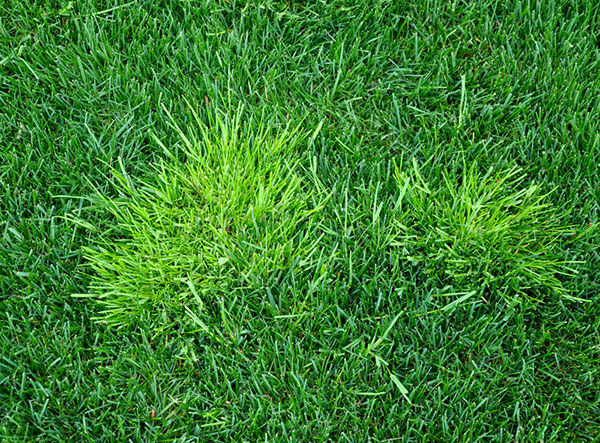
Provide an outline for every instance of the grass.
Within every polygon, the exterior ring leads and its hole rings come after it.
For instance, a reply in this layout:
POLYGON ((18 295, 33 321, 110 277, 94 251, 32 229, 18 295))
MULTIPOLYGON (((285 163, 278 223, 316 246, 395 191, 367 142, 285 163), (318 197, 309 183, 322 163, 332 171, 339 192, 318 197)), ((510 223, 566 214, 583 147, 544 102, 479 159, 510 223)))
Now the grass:
MULTIPOLYGON (((0 434, 5 440, 266 441, 349 441, 402 439, 408 441, 596 441, 600 431, 598 272, 599 156, 599 10, 593 2, 552 0, 538 4, 521 0, 468 2, 362 0, 321 2, 248 1, 22 2, 7 0, 0 9, 0 434), (220 267, 208 266, 212 276, 225 276, 226 286, 206 295, 191 281, 205 308, 187 312, 178 301, 197 303, 190 283, 178 281, 174 301, 119 319, 120 328, 96 322, 106 308, 71 294, 102 293, 105 282, 123 290, 125 279, 103 279, 89 267, 104 242, 108 267, 116 266, 114 241, 161 228, 160 216, 179 211, 184 220, 201 212, 218 231, 226 214, 243 231, 251 219, 243 208, 260 198, 232 181, 226 186, 242 200, 217 199, 216 213, 192 199, 176 210, 170 195, 158 196, 167 177, 186 190, 192 180, 180 174, 192 158, 198 172, 210 158, 209 174, 198 183, 205 191, 218 189, 219 167, 240 165, 221 157, 188 157, 210 147, 233 154, 239 148, 254 172, 238 169, 236 177, 269 186, 261 171, 270 168, 294 193, 281 208, 277 185, 265 200, 266 226, 275 223, 274 208, 296 219, 306 238, 292 236, 290 223, 280 229, 249 230, 250 240, 285 258, 280 269, 273 271, 274 256, 255 254, 245 264, 234 254, 220 267), (503 197, 488 200, 481 226, 509 224, 500 247, 494 235, 469 238, 463 220, 474 198, 488 190, 503 197), (545 290, 504 254, 528 239, 542 240, 525 260, 543 260, 545 290), (238 105, 246 109, 238 124, 241 143, 225 143, 217 135, 234 119, 238 105), (417 180, 413 162, 431 193, 408 192, 397 211, 403 179, 417 180), (151 215, 141 231, 118 218, 136 206, 151 215), (441 254, 459 239, 470 278, 454 278, 466 268, 441 254), (311 251, 317 238, 319 244, 299 273, 287 241, 311 251), (514 289, 527 287, 520 303, 502 303, 504 283, 514 289), (409 262, 402 258, 402 248, 439 260, 409 262), (166 307, 188 323, 176 327, 159 313, 166 307), (267 163, 256 164, 257 146, 275 151, 267 163), (464 299, 478 281, 494 290, 464 299), (263 269, 262 283, 247 277, 246 268, 263 269), (582 303, 556 293, 558 283, 569 296, 588 300, 582 303), (496 172, 507 186, 496 189, 496 172), (473 253, 483 246, 489 255, 473 253)), ((229 232, 201 249, 214 262, 229 257, 212 249, 251 248, 229 232)), ((193 243, 171 243, 180 231, 172 227, 165 243, 149 238, 161 254, 192 249, 193 243)), ((151 270, 153 261, 138 262, 135 270, 151 270)), ((176 254, 176 266, 184 266, 185 254, 176 254)))
POLYGON ((147 181, 135 181, 124 172, 113 171, 116 197, 95 196, 91 212, 111 214, 113 221, 97 227, 82 219, 74 222, 94 232, 94 246, 83 249, 90 266, 90 288, 98 297, 104 322, 118 326, 131 320, 151 322, 152 317, 163 317, 162 327, 179 324, 186 311, 195 318, 194 310, 202 311, 206 301, 238 291, 261 291, 268 287, 274 290, 292 276, 296 278, 309 267, 310 257, 316 254, 319 238, 311 238, 323 205, 317 191, 309 191, 297 173, 298 163, 292 156, 297 136, 286 131, 272 138, 268 129, 260 127, 240 128, 242 115, 239 111, 232 122, 217 120, 214 129, 205 128, 195 115, 199 129, 185 134, 176 126, 184 145, 182 161, 163 144, 168 159, 156 165, 152 178, 147 181), (150 311, 150 318, 146 318, 144 311, 150 311))
POLYGON ((561 219, 568 217, 569 212, 558 214, 546 200, 549 195, 540 195, 538 185, 521 186, 524 178, 517 167, 497 172, 492 168, 484 174, 478 171, 476 162, 454 178, 442 171, 440 178, 429 181, 422 175, 421 168, 415 162, 407 172, 396 169, 396 176, 401 190, 398 202, 398 227, 401 233, 395 243, 395 256, 400 257, 422 269, 424 285, 429 280, 438 286, 462 290, 472 295, 478 294, 487 302, 485 296, 502 297, 511 302, 526 298, 541 299, 547 292, 568 296, 568 291, 560 280, 561 276, 573 275, 572 262, 564 261, 564 252, 573 242, 566 242, 566 238, 576 236, 577 231, 561 224, 561 219))

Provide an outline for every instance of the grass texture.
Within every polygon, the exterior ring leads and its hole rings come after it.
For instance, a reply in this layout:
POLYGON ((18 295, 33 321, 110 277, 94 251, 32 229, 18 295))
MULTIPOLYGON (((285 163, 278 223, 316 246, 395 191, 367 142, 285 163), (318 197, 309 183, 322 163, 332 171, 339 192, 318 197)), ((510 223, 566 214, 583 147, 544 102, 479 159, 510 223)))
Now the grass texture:
POLYGON ((399 226, 401 234, 396 242, 397 253, 409 262, 421 265, 426 279, 434 280, 435 284, 487 297, 504 297, 509 301, 518 301, 519 297, 541 298, 547 292, 568 296, 568 291, 558 277, 573 274, 572 263, 565 262, 563 248, 568 247, 566 237, 573 237, 577 231, 560 223, 568 214, 558 214, 548 201, 548 196, 539 193, 540 187, 533 184, 523 188, 524 179, 519 168, 496 171, 492 168, 484 174, 478 171, 476 163, 464 169, 456 178, 442 171, 440 179, 428 182, 415 162, 407 172, 397 169, 396 175, 402 196, 406 196, 406 205, 399 208, 401 215, 399 226))
POLYGON ((3 441, 495 441, 597 441, 600 437, 600 235, 598 228, 600 185, 600 8, 592 1, 306 0, 138 0, 5 0, 0 5, 0 436, 3 441))
POLYGON ((296 274, 307 265, 319 242, 313 235, 321 203, 314 200, 320 197, 304 183, 297 173, 298 161, 293 158, 293 150, 299 140, 292 130, 273 136, 263 126, 240 129, 242 115, 239 111, 231 121, 215 120, 213 130, 204 127, 196 115, 197 130, 185 134, 176 126, 184 146, 181 161, 163 145, 168 158, 155 166, 149 182, 135 181, 125 172, 113 171, 116 197, 108 198, 98 194, 93 200, 96 211, 108 213, 114 221, 101 228, 89 227, 84 220, 78 222, 98 233, 95 247, 84 250, 91 269, 91 290, 99 296, 105 322, 118 326, 129 319, 148 320, 143 314, 145 306, 154 306, 154 317, 162 317, 165 324, 176 324, 186 309, 194 317, 194 308, 201 310, 206 300, 238 290, 259 291, 285 283, 285 277, 296 274))
MULTIPOLYGON (((159 162, 149 179, 135 181, 124 171, 113 171, 116 197, 94 196, 92 211, 109 214, 112 221, 99 228, 79 219, 74 222, 94 232, 94 246, 84 248, 90 271, 90 295, 100 301, 102 321, 117 327, 132 321, 153 323, 153 317, 162 319, 161 328, 181 327, 185 312, 206 330, 198 315, 208 300, 230 295, 233 291, 254 292, 261 298, 288 285, 288 278, 297 280, 305 269, 318 270, 313 281, 332 277, 333 259, 340 247, 334 233, 333 245, 327 248, 318 218, 324 202, 314 202, 319 193, 318 185, 310 190, 297 173, 300 164, 293 157, 297 140, 287 131, 274 137, 260 125, 242 131, 239 112, 229 121, 218 117, 210 131, 194 114, 196 126, 191 126, 186 135, 175 125, 183 146, 183 161, 158 140, 168 159, 159 162)), ((518 168, 480 174, 475 163, 454 179, 442 170, 440 179, 427 182, 415 160, 411 167, 394 165, 398 196, 388 224, 378 222, 382 204, 375 199, 370 241, 365 244, 368 262, 374 257, 369 252, 383 249, 396 264, 390 273, 380 273, 379 279, 392 280, 397 273, 417 272, 425 286, 464 295, 451 302, 453 306, 477 294, 484 300, 501 297, 513 302, 525 296, 539 301, 546 293, 569 296, 559 277, 576 273, 561 257, 561 237, 574 236, 576 231, 559 223, 567 214, 558 215, 535 184, 521 189, 523 178, 518 168)), ((313 170, 314 184, 318 184, 318 171, 313 170)), ((335 274, 347 274, 342 267, 335 274)))

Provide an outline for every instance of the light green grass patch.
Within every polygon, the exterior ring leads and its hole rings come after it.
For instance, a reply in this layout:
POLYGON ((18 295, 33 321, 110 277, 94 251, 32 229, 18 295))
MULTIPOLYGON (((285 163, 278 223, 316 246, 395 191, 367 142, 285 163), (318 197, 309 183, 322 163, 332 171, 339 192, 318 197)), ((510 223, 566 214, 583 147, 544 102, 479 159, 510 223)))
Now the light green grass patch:
POLYGON ((113 220, 108 229, 98 230, 91 246, 84 249, 91 271, 90 292, 102 306, 102 322, 120 325, 135 317, 160 316, 164 324, 175 321, 185 309, 197 321, 196 310, 214 297, 244 288, 257 289, 274 286, 289 269, 300 269, 317 244, 312 233, 320 207, 319 195, 311 190, 299 173, 299 162, 293 151, 303 137, 289 127, 277 134, 261 125, 242 125, 242 113, 238 112, 233 118, 216 118, 210 130, 196 118, 197 126, 184 131, 175 126, 183 145, 183 159, 179 160, 172 149, 161 143, 167 158, 153 168, 155 173, 139 181, 132 178, 123 170, 114 172, 116 197, 98 195, 93 199, 96 209, 110 214, 113 220))
POLYGON ((401 191, 398 222, 399 234, 393 245, 403 259, 422 268, 429 284, 481 295, 485 299, 499 295, 512 302, 526 297, 537 300, 551 292, 569 297, 569 292, 561 280, 576 273, 570 266, 575 262, 565 258, 568 240, 573 238, 576 230, 564 224, 567 213, 559 214, 536 184, 525 184, 525 176, 519 167, 481 171, 476 162, 454 175, 444 170, 438 178, 427 177, 415 160, 411 165, 396 168, 396 178, 401 191))

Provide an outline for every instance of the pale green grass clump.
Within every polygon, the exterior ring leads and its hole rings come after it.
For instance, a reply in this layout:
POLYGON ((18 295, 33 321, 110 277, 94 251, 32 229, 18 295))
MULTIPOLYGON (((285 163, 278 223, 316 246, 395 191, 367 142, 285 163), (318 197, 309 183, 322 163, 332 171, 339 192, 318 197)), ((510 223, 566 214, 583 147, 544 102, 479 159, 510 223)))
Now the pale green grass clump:
POLYGON ((197 128, 188 128, 185 133, 176 127, 184 146, 184 161, 178 160, 171 150, 163 145, 168 158, 154 168, 155 174, 141 181, 132 180, 124 171, 114 173, 118 197, 99 196, 95 200, 98 207, 110 213, 113 221, 109 228, 95 236, 95 245, 84 250, 92 271, 90 290, 102 306, 102 320, 110 324, 122 324, 135 318, 144 320, 148 314, 163 325, 185 316, 180 315, 185 309, 197 323, 196 314, 210 298, 244 288, 258 290, 275 285, 284 273, 301 266, 316 244, 310 237, 314 217, 320 208, 298 174, 298 162, 292 151, 302 138, 288 128, 276 136, 260 125, 242 130, 241 117, 239 112, 233 120, 217 120, 210 131, 196 118, 197 128))
POLYGON ((518 300, 523 296, 535 299, 552 292, 569 297, 560 277, 573 275, 574 271, 568 266, 574 262, 565 259, 565 240, 574 235, 574 230, 563 223, 566 214, 559 214, 536 184, 525 185, 522 170, 516 167, 482 173, 475 162, 456 176, 444 171, 436 178, 428 179, 414 161, 411 167, 396 170, 396 176, 401 192, 403 205, 399 224, 400 232, 395 245, 401 257, 423 269, 425 278, 433 286, 449 288, 465 294, 464 299, 476 294, 489 298, 498 294, 508 300, 518 300))

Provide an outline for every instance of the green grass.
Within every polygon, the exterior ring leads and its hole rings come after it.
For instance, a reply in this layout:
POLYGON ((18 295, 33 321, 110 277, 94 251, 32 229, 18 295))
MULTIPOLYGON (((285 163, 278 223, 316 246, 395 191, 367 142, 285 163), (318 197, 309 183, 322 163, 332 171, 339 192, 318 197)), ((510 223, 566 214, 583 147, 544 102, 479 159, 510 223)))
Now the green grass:
POLYGON ((596 441, 600 436, 599 196, 600 130, 600 8, 587 1, 338 1, 33 1, 0 3, 0 435, 7 441, 364 441, 369 437, 374 441, 596 441), (178 280, 105 278, 94 263, 121 276, 171 269, 178 280), (105 294, 112 289, 127 293, 107 315, 106 306, 72 294, 105 294), (474 226, 488 232, 474 237, 464 221, 476 206, 485 215, 474 226), (172 262, 141 260, 139 253, 145 244, 172 262), (137 285, 146 285, 151 302, 140 309, 137 285), (260 206, 266 216, 256 228, 248 206, 260 206), (206 231, 190 229, 191 216, 207 217, 206 231), (215 203, 208 206, 191 197, 195 185, 215 203), (541 264, 541 280, 527 271, 526 264, 541 264), (138 261, 131 267, 118 260, 125 254, 138 261), (190 278, 196 269, 214 283, 190 278), (263 197, 243 183, 263 185, 263 197), (218 198, 218 191, 233 193, 238 200, 218 198), (165 221, 180 216, 184 230, 165 221), (460 261, 448 257, 446 250, 460 251, 460 261), (190 249, 203 255, 190 265, 190 249), (405 188, 405 180, 427 186, 405 188), (496 235, 488 226, 507 226, 496 235), (293 221, 278 226, 278 216, 293 221), (194 241, 177 237, 188 231, 194 241), (237 107, 245 108, 236 125, 237 107), (127 239, 127 250, 114 247, 127 239))
POLYGON ((110 214, 113 220, 95 227, 83 219, 74 222, 93 232, 94 246, 83 249, 90 268, 90 296, 96 295, 101 306, 102 320, 113 325, 143 321, 152 324, 152 318, 161 317, 161 328, 181 327, 181 320, 188 312, 194 320, 207 302, 236 292, 261 291, 287 284, 288 279, 310 271, 312 263, 309 257, 317 255, 320 237, 314 234, 325 199, 318 191, 309 190, 298 174, 298 161, 292 157, 297 137, 287 131, 275 136, 260 126, 240 129, 242 113, 238 112, 230 122, 219 119, 214 123, 215 129, 205 128, 196 114, 198 129, 185 134, 176 126, 184 145, 184 159, 180 160, 162 144, 168 159, 156 165, 151 179, 136 182, 124 172, 113 171, 117 197, 108 198, 100 194, 94 197, 90 212, 110 214))
POLYGON ((396 176, 401 190, 396 211, 399 215, 397 225, 401 233, 395 242, 395 256, 415 265, 422 273, 423 285, 431 281, 435 285, 465 292, 464 300, 478 294, 487 303, 486 297, 503 297, 510 302, 520 302, 522 298, 539 300, 549 293, 569 297, 569 291, 560 279, 577 272, 572 268, 575 262, 564 261, 565 251, 576 242, 577 231, 561 224, 561 219, 568 217, 569 212, 558 214, 551 204, 545 202, 549 196, 540 194, 538 185, 522 186, 524 178, 517 167, 497 172, 492 168, 484 174, 480 173, 477 163, 467 167, 455 178, 443 171, 437 180, 424 178, 422 170, 427 170, 427 164, 419 167, 415 161, 406 171, 396 168, 396 176))

